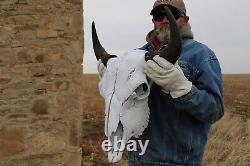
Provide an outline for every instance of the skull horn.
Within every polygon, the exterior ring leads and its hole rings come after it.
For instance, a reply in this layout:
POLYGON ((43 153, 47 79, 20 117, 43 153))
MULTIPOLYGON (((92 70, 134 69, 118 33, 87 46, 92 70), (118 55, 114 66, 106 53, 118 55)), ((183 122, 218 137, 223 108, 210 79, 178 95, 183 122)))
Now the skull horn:
POLYGON ((103 64, 106 66, 107 66, 107 63, 110 58, 116 57, 117 56, 108 54, 102 46, 100 42, 96 31, 95 24, 96 23, 92 22, 92 36, 93 46, 96 58, 97 58, 97 60, 101 59, 103 64))
POLYGON ((178 59, 179 59, 181 52, 181 47, 182 47, 181 43, 181 39, 177 24, 175 19, 171 12, 167 6, 164 7, 164 8, 168 19, 170 24, 170 40, 167 47, 159 51, 150 52, 146 53, 145 60, 146 58, 146 61, 153 58, 155 55, 159 55, 165 59, 173 64, 175 64, 178 59))

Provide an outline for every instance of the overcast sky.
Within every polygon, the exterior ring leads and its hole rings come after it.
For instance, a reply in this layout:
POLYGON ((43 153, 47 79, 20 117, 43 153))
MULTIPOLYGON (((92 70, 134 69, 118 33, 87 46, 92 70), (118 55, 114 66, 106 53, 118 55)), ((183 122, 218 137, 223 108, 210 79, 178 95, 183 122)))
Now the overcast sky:
MULTIPOLYGON (((250 0, 241 0, 237 1, 231 0, 185 0, 187 10, 187 14, 190 18, 190 22, 195 39, 196 40, 209 46, 216 54, 221 64, 222 72, 225 73, 250 73, 250 25, 249 18, 250 12, 249 8, 250 4, 250 0)), ((152 19, 149 13, 153 6, 154 0, 84 0, 84 30, 85 50, 83 63, 84 69, 84 73, 96 73, 96 61, 92 46, 91 31, 91 22, 95 21, 97 30, 101 43, 109 53, 118 55, 135 48, 140 47, 146 43, 145 38, 148 32, 153 29, 152 19)))

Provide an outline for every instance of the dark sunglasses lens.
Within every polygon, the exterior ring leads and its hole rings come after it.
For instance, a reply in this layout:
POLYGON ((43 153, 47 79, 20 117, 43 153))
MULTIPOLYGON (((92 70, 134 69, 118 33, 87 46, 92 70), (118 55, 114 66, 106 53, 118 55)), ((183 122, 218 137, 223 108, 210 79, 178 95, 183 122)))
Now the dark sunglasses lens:
POLYGON ((176 20, 177 19, 180 17, 181 17, 181 13, 177 10, 171 10, 171 12, 176 20))
MULTIPOLYGON (((165 15, 163 11, 160 11, 158 12, 153 15, 153 19, 156 21, 162 21, 163 20, 165 15)), ((173 8, 169 8, 171 12, 176 20, 180 17, 182 16, 181 12, 180 12, 177 10, 173 8)))
POLYGON ((153 20, 158 21, 162 21, 164 18, 164 14, 162 13, 157 13, 153 15, 153 20))

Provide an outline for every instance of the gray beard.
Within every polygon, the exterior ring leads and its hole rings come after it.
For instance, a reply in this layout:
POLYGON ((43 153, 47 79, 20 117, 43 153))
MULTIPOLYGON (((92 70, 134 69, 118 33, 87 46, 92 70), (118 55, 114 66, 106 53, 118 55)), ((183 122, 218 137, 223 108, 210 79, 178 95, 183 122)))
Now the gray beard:
POLYGON ((156 29, 154 31, 157 37, 157 38, 161 44, 161 45, 165 45, 169 43, 168 42, 170 38, 170 31, 169 30, 165 31, 164 29, 160 28, 156 29))
MULTIPOLYGON (((154 29, 155 35, 156 33, 157 38, 161 44, 161 45, 165 45, 168 44, 168 43, 170 39, 170 30, 168 29, 167 31, 162 28, 157 28, 159 29, 154 29)), ((178 25, 178 27, 179 29, 181 35, 184 30, 185 32, 185 26, 181 25, 178 25)))

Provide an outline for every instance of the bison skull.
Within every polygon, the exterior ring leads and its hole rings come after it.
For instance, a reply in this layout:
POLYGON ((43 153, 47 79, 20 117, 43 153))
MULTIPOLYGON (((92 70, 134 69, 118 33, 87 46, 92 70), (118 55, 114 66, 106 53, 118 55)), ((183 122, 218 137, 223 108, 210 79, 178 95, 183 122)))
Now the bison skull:
POLYGON ((145 62, 145 51, 141 50, 135 50, 131 52, 122 56, 118 56, 117 58, 113 58, 108 61, 107 68, 99 84, 99 88, 101 96, 105 99, 105 134, 108 138, 111 143, 112 147, 108 154, 109 161, 115 162, 121 159, 122 155, 122 151, 116 150, 115 149, 120 147, 115 147, 114 140, 115 137, 120 141, 125 144, 132 136, 137 137, 141 135, 143 131, 147 126, 149 118, 149 109, 147 104, 150 87, 146 77, 143 71, 143 66, 145 62))
POLYGON ((165 7, 166 15, 170 24, 170 35, 171 37, 167 47, 160 51, 152 52, 147 52, 143 50, 137 49, 121 56, 110 55, 105 50, 100 43, 96 31, 94 22, 92 25, 92 34, 93 46, 95 53, 97 59, 101 59, 104 64, 107 68, 99 84, 100 93, 105 100, 105 133, 112 145, 111 151, 109 151, 108 156, 110 162, 115 162, 121 159, 123 151, 115 151, 114 138, 116 138, 126 144, 131 137, 139 137, 147 126, 149 119, 148 97, 150 89, 150 85, 143 71, 143 66, 148 59, 152 59, 153 56, 157 54, 164 58, 172 63, 176 62, 180 55, 181 49, 181 41, 179 32, 175 20, 173 16, 167 7, 165 7))

